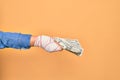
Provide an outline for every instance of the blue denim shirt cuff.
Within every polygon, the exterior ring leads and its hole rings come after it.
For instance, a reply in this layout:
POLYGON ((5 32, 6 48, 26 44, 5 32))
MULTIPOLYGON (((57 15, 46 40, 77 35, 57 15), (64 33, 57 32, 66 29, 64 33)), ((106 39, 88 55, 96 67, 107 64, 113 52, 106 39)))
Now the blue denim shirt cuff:
POLYGON ((1 32, 0 30, 0 48, 11 48, 22 49, 26 49, 30 48, 30 41, 31 35, 29 34, 13 33, 9 32, 1 32))

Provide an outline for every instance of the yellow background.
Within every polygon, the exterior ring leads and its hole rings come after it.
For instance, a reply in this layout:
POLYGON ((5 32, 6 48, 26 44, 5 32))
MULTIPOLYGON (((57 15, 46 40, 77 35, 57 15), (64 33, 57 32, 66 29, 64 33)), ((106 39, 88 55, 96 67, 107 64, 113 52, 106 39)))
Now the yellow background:
POLYGON ((28 50, 5 49, 0 49, 0 80, 120 80, 120 43, 120 0, 2 0, 0 3, 0 31, 18 32, 35 35, 39 35, 43 34, 47 35, 54 36, 69 38, 77 38, 81 44, 84 49, 84 53, 81 58, 69 52, 65 51, 53 53, 46 53, 43 49, 39 48, 32 48, 28 50))

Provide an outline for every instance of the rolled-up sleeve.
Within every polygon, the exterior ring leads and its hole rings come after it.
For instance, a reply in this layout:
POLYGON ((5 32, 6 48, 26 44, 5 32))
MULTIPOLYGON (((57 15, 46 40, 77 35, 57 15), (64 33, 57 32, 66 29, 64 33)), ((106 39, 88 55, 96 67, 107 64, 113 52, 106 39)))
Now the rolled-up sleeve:
POLYGON ((30 48, 30 42, 31 34, 26 34, 16 33, 8 32, 4 32, 0 31, 0 49, 5 48, 11 48, 22 49, 26 49, 30 48))

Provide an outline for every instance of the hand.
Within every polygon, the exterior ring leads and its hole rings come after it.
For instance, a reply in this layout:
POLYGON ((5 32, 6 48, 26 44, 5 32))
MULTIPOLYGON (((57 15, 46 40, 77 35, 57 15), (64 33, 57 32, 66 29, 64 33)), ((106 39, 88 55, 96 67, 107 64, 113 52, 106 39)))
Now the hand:
POLYGON ((47 36, 43 35, 41 36, 35 36, 37 37, 33 36, 31 38, 31 46, 41 47, 42 48, 48 52, 54 52, 63 50, 61 46, 54 40, 54 38, 47 36))

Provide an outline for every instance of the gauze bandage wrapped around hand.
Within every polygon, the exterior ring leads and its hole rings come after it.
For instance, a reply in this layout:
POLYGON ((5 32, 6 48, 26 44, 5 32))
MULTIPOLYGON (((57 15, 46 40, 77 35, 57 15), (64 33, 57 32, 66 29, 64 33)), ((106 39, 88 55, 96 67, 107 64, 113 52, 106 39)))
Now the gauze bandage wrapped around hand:
POLYGON ((35 41, 34 46, 39 47, 41 47, 48 52, 54 52, 62 50, 62 47, 58 44, 56 43, 58 42, 55 42, 54 38, 48 36, 42 35, 43 36, 38 36, 36 40, 35 41))

